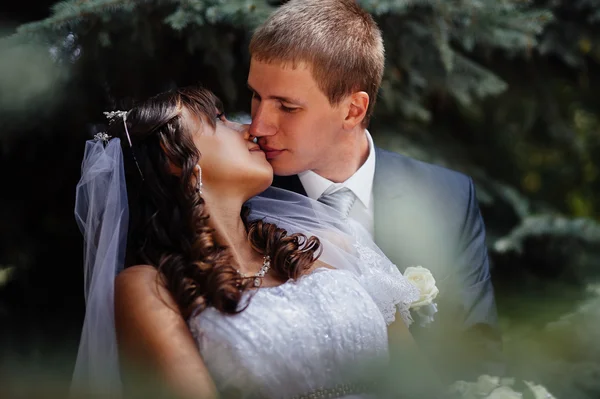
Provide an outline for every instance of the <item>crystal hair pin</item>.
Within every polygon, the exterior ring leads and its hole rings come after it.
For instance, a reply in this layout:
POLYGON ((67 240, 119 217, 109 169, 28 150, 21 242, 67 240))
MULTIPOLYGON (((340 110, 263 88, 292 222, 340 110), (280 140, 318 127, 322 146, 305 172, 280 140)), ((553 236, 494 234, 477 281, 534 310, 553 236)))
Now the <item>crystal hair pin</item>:
POLYGON ((127 111, 116 110, 116 111, 103 112, 107 119, 108 119, 111 121, 112 121, 116 118, 122 118, 127 115, 127 111))
POLYGON ((127 124, 127 117, 128 111, 117 110, 115 111, 108 111, 103 112, 103 113, 111 123, 117 118, 121 118, 123 121, 125 133, 127 138, 132 157, 140 174, 142 181, 144 180, 144 176, 141 169, 134 152, 132 143, 127 124))
POLYGON ((100 132, 94 135, 94 139, 98 141, 102 141, 106 144, 108 144, 108 142, 112 137, 107 134, 103 132, 100 132))

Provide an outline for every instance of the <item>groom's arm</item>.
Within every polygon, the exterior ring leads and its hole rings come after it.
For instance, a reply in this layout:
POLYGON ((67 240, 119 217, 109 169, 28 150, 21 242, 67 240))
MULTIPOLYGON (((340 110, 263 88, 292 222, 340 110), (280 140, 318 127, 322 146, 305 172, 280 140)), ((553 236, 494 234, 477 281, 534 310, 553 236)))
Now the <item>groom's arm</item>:
POLYGON ((485 241, 485 228, 476 197, 474 184, 469 177, 467 201, 462 233, 458 242, 455 264, 458 272, 454 275, 459 294, 457 301, 460 308, 462 327, 462 332, 458 341, 463 368, 462 373, 474 376, 485 373, 493 375, 502 374, 504 367, 503 362, 501 337, 498 325, 496 305, 490 271, 487 248, 485 241))

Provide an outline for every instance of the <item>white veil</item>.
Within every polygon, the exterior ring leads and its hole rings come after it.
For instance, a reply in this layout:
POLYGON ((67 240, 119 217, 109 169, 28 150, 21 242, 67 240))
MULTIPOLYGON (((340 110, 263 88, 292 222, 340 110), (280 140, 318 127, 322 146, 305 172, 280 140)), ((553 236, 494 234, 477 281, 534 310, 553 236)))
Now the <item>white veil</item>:
POLYGON ((114 278, 123 269, 125 255, 128 219, 128 204, 121 146, 119 138, 113 138, 105 147, 102 140, 86 142, 81 178, 76 188, 75 217, 84 238, 84 292, 86 303, 86 311, 71 389, 72 395, 83 397, 93 394, 104 397, 119 396, 121 389, 114 317, 114 278))
POLYGON ((411 304, 419 298, 419 292, 401 273, 398 269, 382 252, 373 241, 369 233, 357 222, 351 219, 343 219, 341 214, 331 207, 302 195, 290 191, 271 187, 261 194, 251 199, 246 203, 250 208, 250 219, 262 219, 286 230, 288 234, 301 233, 308 237, 315 236, 321 241, 322 253, 319 259, 334 268, 350 271, 359 276, 362 284, 379 307, 387 324, 394 322, 397 311, 407 326, 413 323, 409 309, 411 304))
MULTIPOLYGON (((82 167, 82 176, 77 186, 75 216, 84 237, 84 263, 86 312, 72 385, 72 394, 97 394, 107 397, 120 397, 121 388, 114 318, 114 279, 123 268, 126 244, 128 217, 127 196, 120 139, 116 138, 109 141, 105 140, 87 141, 82 167)), ((342 219, 334 209, 301 195, 281 189, 271 188, 246 203, 251 208, 250 219, 263 219, 287 230, 288 234, 301 233, 308 237, 317 236, 321 242, 322 250, 320 260, 338 269, 347 270, 357 275, 363 285, 378 306, 387 324, 392 323, 398 311, 407 326, 412 321, 409 310, 410 304, 419 298, 419 293, 377 247, 367 232, 358 223, 342 219)))

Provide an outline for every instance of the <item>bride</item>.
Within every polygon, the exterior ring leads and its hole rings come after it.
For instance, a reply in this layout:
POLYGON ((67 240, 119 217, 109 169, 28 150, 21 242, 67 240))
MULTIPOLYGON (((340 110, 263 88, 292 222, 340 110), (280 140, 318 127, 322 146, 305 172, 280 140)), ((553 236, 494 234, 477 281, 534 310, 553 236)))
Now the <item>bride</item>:
POLYGON ((140 388, 134 377, 141 372, 154 377, 178 396, 190 398, 235 397, 292 398, 364 397, 377 391, 371 368, 389 365, 391 344, 401 349, 408 372, 397 372, 397 392, 403 393, 433 385, 429 378, 414 379, 415 370, 425 370, 406 326, 411 322, 409 307, 419 293, 384 256, 358 224, 342 220, 333 208, 294 193, 271 188, 272 170, 263 153, 248 133, 247 126, 227 121, 217 97, 201 88, 185 88, 157 95, 126 112, 111 112, 108 131, 87 142, 74 213, 85 238, 85 276, 86 314, 71 392, 117 396, 140 388))

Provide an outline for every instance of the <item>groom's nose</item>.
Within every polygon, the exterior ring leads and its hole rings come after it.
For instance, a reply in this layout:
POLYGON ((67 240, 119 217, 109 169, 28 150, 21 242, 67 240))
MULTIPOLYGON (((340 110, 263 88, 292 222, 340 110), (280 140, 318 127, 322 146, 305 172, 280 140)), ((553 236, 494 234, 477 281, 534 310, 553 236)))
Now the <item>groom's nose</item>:
POLYGON ((254 111, 252 117, 252 121, 250 126, 249 133, 253 136, 257 137, 270 136, 274 135, 277 131, 276 122, 275 124, 276 115, 274 115, 274 110, 270 110, 261 103, 254 111))

